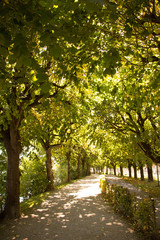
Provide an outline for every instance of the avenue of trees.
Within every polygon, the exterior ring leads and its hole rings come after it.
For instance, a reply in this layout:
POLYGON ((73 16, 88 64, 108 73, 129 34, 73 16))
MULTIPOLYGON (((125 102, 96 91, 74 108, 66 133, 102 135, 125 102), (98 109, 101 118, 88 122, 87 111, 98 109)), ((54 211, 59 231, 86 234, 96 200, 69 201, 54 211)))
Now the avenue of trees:
POLYGON ((90 169, 103 169, 104 166, 113 168, 116 174, 116 166, 120 166, 122 176, 124 167, 134 167, 136 176, 136 168, 140 169, 143 180, 143 166, 147 164, 149 180, 153 180, 152 171, 152 163, 160 164, 160 80, 160 54, 160 0, 64 0, 23 0, 1 0, 0 5, 0 156, 1 185, 0 194, 0 201, 5 204, 4 215, 10 218, 20 217, 20 196, 26 197, 49 190, 53 190, 56 184, 90 174, 90 169))

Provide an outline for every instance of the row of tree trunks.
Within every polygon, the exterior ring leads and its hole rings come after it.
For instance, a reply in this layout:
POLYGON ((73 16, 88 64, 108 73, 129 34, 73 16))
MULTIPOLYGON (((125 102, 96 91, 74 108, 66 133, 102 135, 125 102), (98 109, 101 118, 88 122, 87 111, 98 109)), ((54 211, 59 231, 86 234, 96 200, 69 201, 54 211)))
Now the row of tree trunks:
MULTIPOLYGON (((131 168, 133 165, 134 173, 134 178, 137 179, 137 165, 135 164, 132 165, 131 163, 128 163, 128 167, 129 175, 130 179, 132 177, 132 173, 131 168)), ((148 181, 153 181, 153 172, 152 167, 151 165, 147 165, 148 179, 148 181)), ((140 171, 141 180, 144 180, 144 171, 143 166, 141 166, 139 167, 140 171)))
POLYGON ((87 160, 86 162, 86 153, 83 151, 79 149, 79 154, 77 158, 77 178, 78 180, 81 176, 83 177, 87 176, 91 174, 90 171, 90 164, 89 164, 87 160))
MULTIPOLYGON (((134 174, 134 178, 137 179, 137 165, 135 164, 131 164, 129 161, 128 165, 128 169, 129 177, 132 178, 132 168, 133 166, 134 174)), ((148 181, 153 181, 153 174, 152 165, 150 164, 147 165, 148 181)), ((144 171, 143 166, 140 166, 139 168, 140 172, 141 180, 144 180, 144 171)), ((114 164, 112 164, 113 168, 113 172, 115 176, 116 174, 116 165, 114 164)), ((123 176, 123 168, 121 164, 120 167, 120 175, 123 176)), ((106 167, 107 169, 106 173, 108 174, 108 166, 106 167)))

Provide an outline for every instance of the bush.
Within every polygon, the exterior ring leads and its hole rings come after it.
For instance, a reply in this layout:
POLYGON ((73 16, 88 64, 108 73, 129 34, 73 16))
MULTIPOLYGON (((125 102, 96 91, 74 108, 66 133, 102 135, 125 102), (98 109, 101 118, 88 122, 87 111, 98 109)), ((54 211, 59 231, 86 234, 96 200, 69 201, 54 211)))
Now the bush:
POLYGON ((115 211, 119 212, 124 216, 127 218, 130 218, 130 221, 133 217, 133 215, 134 209, 133 211, 134 205, 134 203, 135 199, 133 194, 131 194, 127 188, 124 188, 120 186, 114 186, 113 202, 115 211))
POLYGON ((148 238, 154 236, 154 240, 155 238, 155 229, 156 225, 155 220, 155 213, 154 204, 152 200, 150 199, 146 199, 143 201, 136 201, 136 199, 134 195, 126 188, 112 184, 111 186, 106 180, 104 178, 100 180, 100 185, 101 191, 105 196, 111 203, 112 204, 115 211, 120 213, 121 214, 126 218, 130 220, 139 231, 144 233, 148 238))
POLYGON ((100 181, 100 185, 99 185, 101 189, 101 193, 104 194, 106 194, 106 189, 107 183, 105 178, 101 178, 100 181))
POLYGON ((55 163, 54 166, 54 182, 55 186, 57 186, 63 184, 67 182, 67 164, 65 164, 55 163))
POLYGON ((147 233, 153 233, 155 229, 155 212, 154 214, 153 204, 151 200, 150 199, 146 199, 141 202, 138 202, 137 205, 134 217, 135 217, 135 224, 137 229, 142 232, 147 233))
POLYGON ((45 159, 41 158, 41 159, 34 153, 32 153, 30 157, 26 158, 24 158, 21 164, 21 197, 26 198, 41 193, 43 193, 46 189, 48 181, 47 179, 45 163, 45 159))

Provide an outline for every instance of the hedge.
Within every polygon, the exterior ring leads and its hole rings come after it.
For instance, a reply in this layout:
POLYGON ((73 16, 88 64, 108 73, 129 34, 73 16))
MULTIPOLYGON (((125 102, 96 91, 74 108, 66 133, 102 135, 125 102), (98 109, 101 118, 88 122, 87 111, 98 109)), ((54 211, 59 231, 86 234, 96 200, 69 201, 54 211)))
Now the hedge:
POLYGON ((155 200, 150 198, 142 200, 141 201, 136 199, 135 195, 128 190, 128 189, 121 186, 118 186, 114 184, 109 184, 106 179, 107 178, 101 178, 100 180, 100 184, 101 192, 103 195, 103 197, 111 203, 115 211, 119 213, 124 216, 127 220, 131 222, 137 230, 143 233, 147 238, 148 239, 157 239, 156 227, 155 204, 155 200))

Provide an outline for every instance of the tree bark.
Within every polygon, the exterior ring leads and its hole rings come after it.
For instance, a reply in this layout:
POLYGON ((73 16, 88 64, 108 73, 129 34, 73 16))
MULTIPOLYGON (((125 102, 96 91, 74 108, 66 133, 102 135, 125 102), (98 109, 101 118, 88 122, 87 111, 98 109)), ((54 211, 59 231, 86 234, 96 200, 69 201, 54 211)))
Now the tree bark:
POLYGON ((81 175, 80 167, 81 157, 79 154, 77 161, 78 159, 77 168, 77 178, 80 179, 81 175))
POLYGON ((113 164, 114 175, 116 176, 116 166, 117 165, 113 164))
POLYGON ((148 164, 147 165, 148 177, 148 181, 153 181, 153 174, 152 165, 148 164))
POLYGON ((140 173, 142 182, 144 179, 144 170, 142 164, 140 167, 140 173))
POLYGON ((16 123, 14 118, 7 130, 2 130, 2 135, 5 146, 7 153, 8 158, 7 175, 6 198, 5 209, 5 213, 6 217, 10 218, 15 218, 20 217, 20 200, 19 202, 20 194, 20 172, 19 168, 20 156, 21 151, 22 151, 19 131, 20 130, 16 129, 16 123))
POLYGON ((120 171, 122 177, 123 175, 123 168, 120 164, 120 171))
POLYGON ((142 150, 145 154, 145 155, 151 159, 153 159, 151 160, 155 163, 160 163, 160 156, 159 155, 155 155, 153 150, 150 144, 145 142, 141 142, 139 143, 138 144, 138 145, 142 150))
POLYGON ((68 182, 72 181, 71 180, 71 168, 70 164, 71 154, 71 150, 69 150, 66 155, 67 159, 68 169, 68 182))
POLYGON ((51 148, 49 147, 45 149, 46 151, 46 166, 47 174, 48 184, 46 190, 46 191, 50 191, 54 190, 55 186, 54 188, 54 179, 52 167, 52 163, 51 152, 51 148))
POLYGON ((131 168, 131 163, 128 163, 129 176, 131 179, 132 175, 131 168))
POLYGON ((90 174, 90 165, 91 164, 87 163, 87 170, 86 175, 89 176, 90 174))
POLYGON ((134 162, 133 166, 134 170, 134 178, 137 179, 137 166, 134 162))
POLYGON ((85 160, 83 156, 82 163, 82 175, 84 178, 85 174, 85 160))

